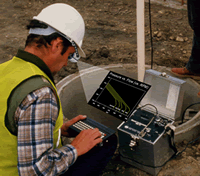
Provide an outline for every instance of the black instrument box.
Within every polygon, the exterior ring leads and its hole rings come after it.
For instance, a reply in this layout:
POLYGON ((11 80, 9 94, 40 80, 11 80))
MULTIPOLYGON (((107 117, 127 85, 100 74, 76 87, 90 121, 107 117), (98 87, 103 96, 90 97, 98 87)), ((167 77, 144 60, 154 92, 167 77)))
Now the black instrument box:
POLYGON ((121 160, 149 173, 153 175, 157 175, 160 170, 165 163, 171 158, 174 153, 173 147, 172 149, 171 144, 171 137, 166 134, 166 127, 173 124, 176 119, 180 116, 185 86, 185 81, 169 76, 165 73, 161 73, 157 71, 151 69, 145 71, 144 83, 150 84, 152 87, 143 99, 140 104, 140 108, 134 111, 130 118, 126 121, 122 122, 118 127, 119 147, 120 156, 121 160))

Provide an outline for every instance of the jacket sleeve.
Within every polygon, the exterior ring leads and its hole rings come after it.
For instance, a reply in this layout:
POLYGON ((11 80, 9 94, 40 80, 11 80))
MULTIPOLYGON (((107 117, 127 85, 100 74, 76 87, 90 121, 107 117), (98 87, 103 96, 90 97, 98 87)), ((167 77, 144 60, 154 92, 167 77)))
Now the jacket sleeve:
POLYGON ((53 175, 51 176, 59 175, 65 173, 72 164, 76 161, 77 157, 77 152, 75 148, 71 145, 67 145, 60 148, 53 149, 53 132, 58 114, 58 107, 55 95, 50 88, 46 87, 37 90, 31 93, 25 98, 17 109, 15 113, 15 118, 18 128, 18 169, 19 175, 23 176, 40 175, 53 175))

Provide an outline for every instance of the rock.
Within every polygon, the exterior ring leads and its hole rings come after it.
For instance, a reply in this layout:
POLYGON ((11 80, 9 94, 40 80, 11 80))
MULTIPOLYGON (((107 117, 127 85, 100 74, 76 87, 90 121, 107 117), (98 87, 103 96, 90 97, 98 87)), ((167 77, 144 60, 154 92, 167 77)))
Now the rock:
POLYGON ((197 151, 200 151, 200 143, 197 147, 197 151))
POLYGON ((172 36, 169 37, 170 40, 174 40, 176 38, 172 36))
POLYGON ((157 36, 156 40, 159 41, 163 38, 158 38, 157 36))
POLYGON ((192 146, 192 149, 194 150, 198 149, 194 146, 192 146))
POLYGON ((102 47, 99 52, 101 57, 103 57, 108 58, 110 53, 108 49, 109 48, 103 47, 102 47))
POLYGON ((165 50, 165 48, 163 48, 162 47, 161 52, 164 52, 165 50))
POLYGON ((176 41, 180 42, 184 42, 184 38, 182 37, 177 36, 176 39, 176 41))
POLYGON ((159 39, 162 35, 162 32, 158 32, 157 36, 159 39))
POLYGON ((184 41, 188 41, 189 40, 186 36, 184 39, 184 41))
POLYGON ((162 10, 157 12, 160 14, 162 14, 166 13, 162 10))
POLYGON ((186 54, 188 52, 184 50, 183 49, 183 54, 186 54))
POLYGON ((158 36, 157 35, 159 31, 155 31, 154 34, 154 36, 158 36))
MULTIPOLYGON (((195 155, 199 156, 200 154, 199 152, 196 152, 195 155)), ((198 157, 199 158, 200 160, 200 157, 198 157)), ((198 159, 197 158, 197 160, 198 160, 198 159)))
POLYGON ((172 52, 171 54, 171 51, 167 51, 166 55, 167 54, 171 56, 172 52))

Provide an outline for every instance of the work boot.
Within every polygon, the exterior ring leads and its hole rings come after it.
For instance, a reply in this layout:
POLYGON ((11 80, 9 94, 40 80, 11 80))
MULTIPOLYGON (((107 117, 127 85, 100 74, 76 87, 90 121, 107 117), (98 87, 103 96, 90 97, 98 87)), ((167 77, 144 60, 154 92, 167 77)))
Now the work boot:
POLYGON ((200 99, 200 90, 197 95, 200 99))
POLYGON ((196 74, 191 72, 184 67, 185 68, 173 68, 171 69, 171 73, 177 76, 177 77, 186 78, 192 78, 196 80, 200 80, 200 74, 196 74))

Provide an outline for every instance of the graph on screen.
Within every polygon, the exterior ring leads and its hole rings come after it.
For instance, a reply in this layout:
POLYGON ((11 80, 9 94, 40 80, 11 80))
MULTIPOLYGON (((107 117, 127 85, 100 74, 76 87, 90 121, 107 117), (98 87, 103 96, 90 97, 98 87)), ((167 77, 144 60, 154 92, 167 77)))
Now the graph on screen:
POLYGON ((110 71, 101 84, 92 97, 88 103, 88 104, 97 108, 111 115, 123 120, 127 120, 132 113, 136 108, 151 86, 142 82, 133 79, 117 73, 110 71))

